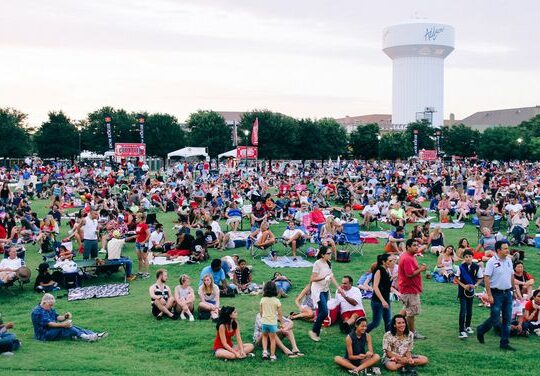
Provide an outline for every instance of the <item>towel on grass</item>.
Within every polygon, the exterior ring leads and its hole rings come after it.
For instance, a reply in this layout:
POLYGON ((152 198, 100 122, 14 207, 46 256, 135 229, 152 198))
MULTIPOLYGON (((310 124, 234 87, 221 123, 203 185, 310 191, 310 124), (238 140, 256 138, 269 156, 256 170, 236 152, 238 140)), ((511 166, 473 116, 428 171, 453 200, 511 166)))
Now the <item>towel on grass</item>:
POLYGON ((68 301, 83 300, 95 298, 115 297, 120 296, 124 296, 129 294, 129 283, 123 283, 119 284, 109 284, 105 285, 75 288, 68 290, 68 301))
POLYGON ((262 261, 268 266, 272 268, 281 268, 288 267, 299 268, 312 267, 314 264, 298 256, 294 261, 292 257, 284 256, 282 257, 277 257, 276 261, 273 260, 272 257, 268 257, 262 258, 262 261))

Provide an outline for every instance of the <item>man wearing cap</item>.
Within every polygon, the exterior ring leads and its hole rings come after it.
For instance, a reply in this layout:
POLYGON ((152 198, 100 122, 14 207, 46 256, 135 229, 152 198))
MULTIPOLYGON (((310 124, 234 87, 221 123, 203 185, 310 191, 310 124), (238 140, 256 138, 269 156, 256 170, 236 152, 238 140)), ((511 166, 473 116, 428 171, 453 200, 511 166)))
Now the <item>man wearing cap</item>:
POLYGON ((12 281, 16 278, 17 274, 17 270, 22 267, 22 260, 17 257, 17 251, 15 247, 10 247, 9 252, 9 257, 3 259, 0 263, 0 284, 6 284, 12 281))
POLYGON ((496 254, 487 261, 484 273, 484 281, 487 295, 487 299, 490 304, 490 317, 482 324, 477 329, 477 338, 480 343, 484 344, 484 334, 490 330, 492 326, 497 326, 502 317, 501 328, 500 350, 515 351, 515 348, 509 345, 510 328, 512 315, 512 303, 513 305, 512 293, 514 289, 514 272, 512 263, 512 259, 508 257, 509 247, 507 242, 498 240, 495 245, 496 254))
POLYGON ((132 261, 128 258, 122 256, 122 251, 125 244, 126 239, 121 238, 121 234, 119 230, 113 230, 113 237, 108 241, 107 246, 107 260, 116 260, 120 261, 125 265, 126 277, 127 281, 132 281, 136 279, 136 276, 132 274, 132 261))

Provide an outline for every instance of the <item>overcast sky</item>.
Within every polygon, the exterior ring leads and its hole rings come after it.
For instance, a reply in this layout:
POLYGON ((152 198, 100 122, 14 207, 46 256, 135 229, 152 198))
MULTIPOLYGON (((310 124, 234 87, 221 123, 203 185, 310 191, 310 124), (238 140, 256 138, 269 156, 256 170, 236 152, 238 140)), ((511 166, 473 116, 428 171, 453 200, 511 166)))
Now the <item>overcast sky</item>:
POLYGON ((537 18, 540 13, 540 1, 466 0, 440 1, 282 0, 91 0, 0 0, 0 107, 14 107, 28 114, 31 125, 40 125, 50 110, 62 110, 74 119, 84 118, 87 113, 105 105, 124 108, 129 111, 167 112, 176 115, 182 121, 195 110, 240 111, 265 108, 298 117, 337 117, 377 113, 391 113, 392 62, 381 50, 382 28, 417 15, 453 25, 456 31, 456 49, 445 61, 445 119, 452 111, 458 119, 480 110, 540 105, 540 35, 537 18))

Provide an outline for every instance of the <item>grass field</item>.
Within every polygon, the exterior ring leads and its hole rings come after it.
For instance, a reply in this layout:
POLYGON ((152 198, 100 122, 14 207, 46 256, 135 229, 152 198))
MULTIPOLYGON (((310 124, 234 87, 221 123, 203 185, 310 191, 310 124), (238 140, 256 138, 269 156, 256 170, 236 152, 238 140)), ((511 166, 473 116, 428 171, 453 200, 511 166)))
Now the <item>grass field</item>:
MULTIPOLYGON (((333 356, 344 354, 344 337, 336 326, 323 329, 322 342, 314 343, 306 336, 311 324, 295 322, 295 334, 301 350, 307 354, 304 358, 289 359, 278 353, 278 362, 263 362, 260 357, 261 351, 256 351, 257 357, 235 362, 222 362, 213 357, 212 346, 215 335, 215 325, 210 321, 157 321, 151 316, 148 289, 154 279, 132 281, 129 296, 116 298, 68 302, 66 298, 58 299, 56 307, 59 313, 69 311, 74 313, 74 324, 97 331, 109 331, 110 337, 98 343, 88 343, 69 341, 44 343, 34 340, 30 318, 31 309, 38 304, 41 296, 32 291, 31 285, 26 285, 23 293, 12 287, 13 295, 0 289, 0 309, 5 321, 15 321, 16 327, 14 331, 24 344, 14 357, 0 358, 0 375, 67 375, 82 374, 119 375, 277 375, 314 375, 347 374, 333 364, 333 356)), ((533 335, 529 338, 512 338, 511 343, 519 350, 511 355, 500 352, 498 338, 491 332, 486 335, 486 345, 480 345, 474 336, 466 340, 457 339, 457 317, 459 308, 455 285, 438 283, 424 279, 423 314, 417 318, 417 328, 429 339, 415 343, 415 352, 429 357, 430 363, 418 371, 423 375, 532 375, 536 373, 540 338, 533 335)), ((233 305, 237 308, 244 341, 251 342, 254 320, 260 297, 240 296, 223 300, 221 305, 233 305)), ((354 256, 353 261, 347 264, 332 263, 337 277, 350 273, 356 281, 382 250, 382 245, 365 245, 365 256, 354 256)), ((287 313, 294 309, 294 299, 308 279, 312 269, 281 269, 293 281, 293 288, 288 298, 282 300, 283 311, 287 313)), ((180 274, 187 273, 197 281, 203 265, 168 266, 170 287, 174 287, 180 274)), ((458 238, 467 237, 475 246, 477 237, 475 228, 469 224, 462 230, 445 230, 447 243, 457 246, 458 238)), ((254 280, 258 283, 268 280, 274 271, 258 260, 249 261, 254 267, 254 280)), ((540 258, 534 248, 527 248, 527 270, 538 278, 540 274, 540 258)), ((27 253, 27 263, 33 271, 32 281, 40 259, 36 246, 29 245, 27 253)), ((172 238, 174 213, 162 214, 157 217, 165 226, 168 237, 172 238)), ((474 306, 473 328, 489 316, 489 310, 474 306)), ((383 329, 380 325, 372 334, 376 352, 382 354, 381 344, 383 329)), ((122 282, 121 272, 109 278, 97 279, 93 283, 122 282)), ((46 213, 46 202, 39 201, 32 204, 40 216, 46 213)), ((428 255, 422 261, 433 267, 436 261, 435 256, 428 255)), ((131 242, 127 247, 127 255, 135 259, 134 246, 131 242)), ((244 248, 224 252, 228 254, 237 253, 249 257, 244 248)), ((273 225, 274 233, 281 235, 284 225, 273 225)), ((371 318, 369 301, 364 301, 367 317, 371 318)), ((391 307, 396 314, 402 306, 394 302, 391 307)), ((65 223, 61 233, 68 232, 65 223)), ((211 250, 211 256, 217 256, 218 252, 211 250)))

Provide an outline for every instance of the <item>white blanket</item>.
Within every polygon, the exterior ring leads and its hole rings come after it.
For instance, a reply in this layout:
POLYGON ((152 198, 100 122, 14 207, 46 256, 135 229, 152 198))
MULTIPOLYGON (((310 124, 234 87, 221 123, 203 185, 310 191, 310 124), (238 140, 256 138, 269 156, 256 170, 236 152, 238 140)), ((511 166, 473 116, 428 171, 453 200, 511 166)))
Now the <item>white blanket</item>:
POLYGON ((277 260, 273 261, 271 257, 262 258, 262 261, 267 265, 272 268, 278 268, 291 267, 295 268, 312 267, 314 264, 298 256, 294 261, 292 257, 282 256, 284 257, 277 257, 277 260))

